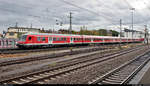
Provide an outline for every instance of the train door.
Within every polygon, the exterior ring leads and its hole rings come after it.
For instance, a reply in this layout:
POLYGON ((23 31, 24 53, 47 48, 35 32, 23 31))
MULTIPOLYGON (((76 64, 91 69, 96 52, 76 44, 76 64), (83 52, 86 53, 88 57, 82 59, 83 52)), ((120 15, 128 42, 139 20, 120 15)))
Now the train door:
POLYGON ((1 39, 0 42, 0 49, 2 47, 1 43, 1 39))
POLYGON ((71 37, 70 39, 70 43, 73 43, 73 38, 71 37))
POLYGON ((94 38, 91 38, 91 40, 92 44, 94 41, 93 42, 94 38))
POLYGON ((53 38, 51 37, 49 37, 49 44, 52 44, 53 38))

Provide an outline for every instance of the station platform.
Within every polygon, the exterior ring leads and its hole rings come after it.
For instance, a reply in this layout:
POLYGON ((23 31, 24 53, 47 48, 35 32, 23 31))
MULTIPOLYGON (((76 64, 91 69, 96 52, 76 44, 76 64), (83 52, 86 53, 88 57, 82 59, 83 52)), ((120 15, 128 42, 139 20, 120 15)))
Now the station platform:
POLYGON ((150 61, 144 66, 146 67, 143 67, 141 71, 128 83, 131 84, 150 84, 150 61))
POLYGON ((150 68, 149 68, 140 81, 139 84, 150 84, 150 68))

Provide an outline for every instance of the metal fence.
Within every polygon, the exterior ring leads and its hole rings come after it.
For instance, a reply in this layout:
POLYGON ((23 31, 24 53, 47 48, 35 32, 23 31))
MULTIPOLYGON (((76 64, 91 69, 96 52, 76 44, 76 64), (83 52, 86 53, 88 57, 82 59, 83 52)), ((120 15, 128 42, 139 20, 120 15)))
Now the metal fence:
POLYGON ((0 39, 0 49, 7 48, 16 48, 17 46, 16 45, 17 39, 0 39))

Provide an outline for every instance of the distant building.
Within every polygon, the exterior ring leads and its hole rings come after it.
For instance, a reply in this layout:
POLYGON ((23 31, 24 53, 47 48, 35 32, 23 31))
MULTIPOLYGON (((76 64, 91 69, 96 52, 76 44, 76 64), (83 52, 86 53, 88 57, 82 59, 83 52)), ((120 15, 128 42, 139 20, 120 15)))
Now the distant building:
POLYGON ((123 33, 125 33, 123 35, 125 36, 123 37, 132 38, 132 31, 133 33, 133 38, 144 38, 145 34, 144 32, 133 30, 134 31, 127 29, 125 29, 123 33))
POLYGON ((40 33, 53 33, 53 31, 51 29, 47 30, 46 29, 45 31, 43 27, 41 31, 40 29, 40 33))
POLYGON ((5 38, 12 38, 16 39, 19 38, 22 34, 31 33, 29 32, 33 33, 31 32, 36 33, 40 33, 40 29, 34 28, 20 27, 9 27, 6 33, 5 38))
POLYGON ((65 34, 69 33, 69 30, 61 29, 57 31, 59 32, 57 33, 65 34))
POLYGON ((4 37, 3 36, 3 34, 0 34, 0 38, 4 37))

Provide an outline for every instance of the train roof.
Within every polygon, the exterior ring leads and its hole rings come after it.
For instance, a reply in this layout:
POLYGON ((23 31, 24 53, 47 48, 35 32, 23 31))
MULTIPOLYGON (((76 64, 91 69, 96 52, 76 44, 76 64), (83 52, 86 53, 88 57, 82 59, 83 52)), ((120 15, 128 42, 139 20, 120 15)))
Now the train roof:
MULTIPOLYGON (((82 37, 80 36, 87 38, 85 37, 96 38, 121 38, 119 37, 106 36, 100 36, 86 35, 82 35, 68 34, 61 34, 47 33, 28 33, 23 35, 51 35, 64 36, 78 36, 82 37)), ((123 39, 131 39, 133 38, 121 37, 123 39)), ((133 39, 137 39, 139 38, 135 38, 133 39)))

